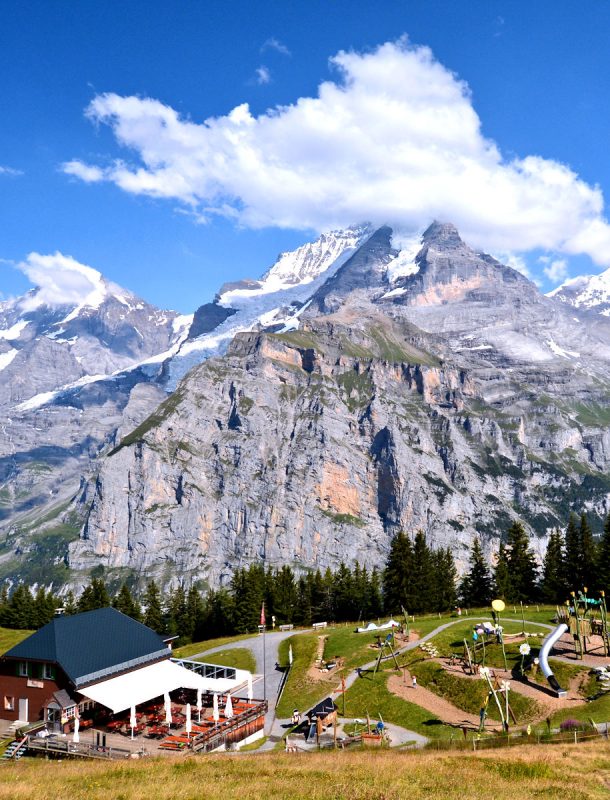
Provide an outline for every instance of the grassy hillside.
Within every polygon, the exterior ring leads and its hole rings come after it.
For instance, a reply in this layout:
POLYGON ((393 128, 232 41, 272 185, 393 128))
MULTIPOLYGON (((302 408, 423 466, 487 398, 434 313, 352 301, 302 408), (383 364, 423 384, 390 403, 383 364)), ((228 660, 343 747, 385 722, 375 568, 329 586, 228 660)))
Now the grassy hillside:
POLYGON ((0 656, 20 642, 32 633, 32 631, 26 630, 15 630, 3 628, 0 627, 0 656))
POLYGON ((389 751, 319 753, 298 756, 280 753, 238 757, 217 756, 163 759, 109 764, 103 763, 47 762, 40 760, 24 759, 16 765, 3 767, 0 785, 0 800, 64 800, 150 800, 151 792, 156 800, 188 800, 204 797, 208 800, 226 800, 233 797, 249 800, 271 797, 275 800, 321 800, 349 798, 353 800, 427 800, 431 799, 514 800, 521 797, 543 797, 547 800, 606 800, 610 783, 610 761, 606 743, 596 742, 588 745, 548 747, 523 746, 480 754, 389 751))

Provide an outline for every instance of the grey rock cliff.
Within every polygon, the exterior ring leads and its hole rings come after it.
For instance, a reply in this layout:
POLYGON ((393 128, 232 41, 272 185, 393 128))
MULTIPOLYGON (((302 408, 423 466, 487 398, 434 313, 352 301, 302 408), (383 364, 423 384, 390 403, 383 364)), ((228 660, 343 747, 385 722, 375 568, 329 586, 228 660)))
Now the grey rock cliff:
POLYGON ((452 225, 433 225, 427 232, 411 273, 391 281, 390 271, 397 254, 387 227, 374 234, 313 294, 298 331, 239 333, 225 355, 195 367, 161 406, 113 449, 81 497, 88 516, 78 541, 70 546, 70 564, 77 580, 94 566, 156 576, 164 583, 181 580, 223 584, 235 567, 256 561, 305 569, 337 565, 341 561, 381 565, 395 531, 424 529, 431 543, 451 547, 462 565, 475 532, 482 536, 488 555, 496 549, 501 534, 514 518, 522 518, 543 547, 550 528, 564 523, 571 508, 602 516, 610 509, 610 462, 609 397, 610 325, 603 321, 591 326, 588 316, 544 296, 520 274, 465 245, 452 225))

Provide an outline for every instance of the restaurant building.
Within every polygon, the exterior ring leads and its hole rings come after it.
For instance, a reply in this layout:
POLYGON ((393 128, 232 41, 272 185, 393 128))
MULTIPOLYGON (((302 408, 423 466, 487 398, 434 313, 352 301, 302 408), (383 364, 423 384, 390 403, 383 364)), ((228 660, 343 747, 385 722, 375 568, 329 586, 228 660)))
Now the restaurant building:
POLYGON ((195 662, 173 660, 170 641, 158 635, 155 631, 112 608, 104 608, 75 615, 57 617, 7 652, 0 660, 0 720, 24 723, 45 722, 50 730, 61 731, 68 730, 75 715, 80 716, 95 704, 102 705, 115 714, 177 689, 201 690, 206 693, 232 692, 245 685, 251 674, 246 671, 195 662))

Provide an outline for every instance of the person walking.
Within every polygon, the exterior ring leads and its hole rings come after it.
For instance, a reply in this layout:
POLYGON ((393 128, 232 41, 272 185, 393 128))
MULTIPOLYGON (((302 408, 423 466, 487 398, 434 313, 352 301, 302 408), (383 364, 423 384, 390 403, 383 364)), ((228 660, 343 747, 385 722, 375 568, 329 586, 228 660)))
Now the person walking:
POLYGON ((412 688, 415 689, 417 688, 417 679, 415 675, 413 675, 412 678, 412 688))

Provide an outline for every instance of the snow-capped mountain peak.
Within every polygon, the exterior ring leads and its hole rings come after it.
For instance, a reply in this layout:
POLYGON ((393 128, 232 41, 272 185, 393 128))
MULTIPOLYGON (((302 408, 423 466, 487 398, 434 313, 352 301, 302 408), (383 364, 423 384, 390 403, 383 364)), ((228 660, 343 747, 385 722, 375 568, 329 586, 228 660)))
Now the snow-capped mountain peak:
POLYGON ((580 276, 568 280, 560 286, 548 293, 548 295, 575 307, 596 311, 605 316, 610 316, 610 268, 597 275, 580 276))
POLYGON ((305 244, 293 251, 281 253, 274 265, 263 275, 261 282, 273 291, 292 285, 309 283, 326 271, 331 264, 347 249, 357 247, 366 235, 371 232, 369 225, 364 225, 322 233, 315 241, 305 244))

